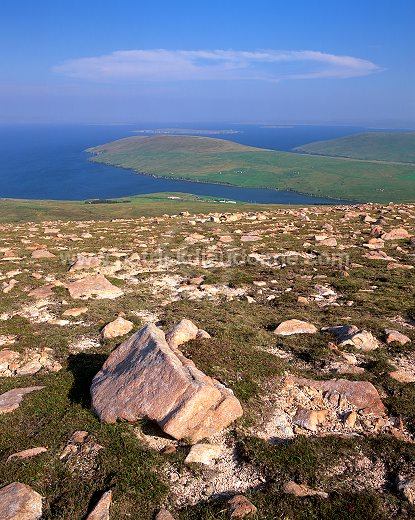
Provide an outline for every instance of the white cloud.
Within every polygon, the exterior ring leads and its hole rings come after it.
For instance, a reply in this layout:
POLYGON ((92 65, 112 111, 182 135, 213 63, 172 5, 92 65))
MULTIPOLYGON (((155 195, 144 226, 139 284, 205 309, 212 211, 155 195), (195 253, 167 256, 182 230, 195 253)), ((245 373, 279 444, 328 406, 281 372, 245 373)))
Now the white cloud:
POLYGON ((350 56, 335 55, 316 51, 288 51, 266 50, 261 51, 203 50, 198 51, 154 49, 156 50, 124 50, 101 56, 69 60, 53 68, 55 72, 71 77, 95 81, 157 81, 222 80, 250 80, 277 81, 285 79, 348 78, 368 75, 381 70, 377 65, 367 60, 350 56))

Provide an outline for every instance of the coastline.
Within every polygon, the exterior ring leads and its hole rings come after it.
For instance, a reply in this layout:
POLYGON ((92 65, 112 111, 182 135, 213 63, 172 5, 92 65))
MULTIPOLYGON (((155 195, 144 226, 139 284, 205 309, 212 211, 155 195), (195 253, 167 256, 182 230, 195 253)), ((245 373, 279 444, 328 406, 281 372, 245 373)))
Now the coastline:
MULTIPOLYGON (((186 182, 192 182, 202 184, 225 186, 250 190, 248 189, 270 190, 283 193, 283 192, 287 192, 309 197, 327 199, 334 202, 322 203, 324 202, 317 202, 311 205, 351 205, 365 203, 369 203, 369 201, 360 200, 360 201, 349 199, 338 199, 330 196, 322 195, 318 195, 306 192, 302 192, 288 188, 281 189, 272 187, 262 186, 251 186, 247 187, 227 182, 222 182, 206 181, 198 179, 188 179, 190 178, 172 176, 158 175, 147 172, 139 171, 133 168, 124 167, 124 166, 94 159, 100 155, 85 149, 85 153, 92 155, 88 159, 89 161, 126 170, 138 175, 143 175, 157 179, 174 180, 186 182)), ((274 203, 261 203, 265 205, 274 203)))

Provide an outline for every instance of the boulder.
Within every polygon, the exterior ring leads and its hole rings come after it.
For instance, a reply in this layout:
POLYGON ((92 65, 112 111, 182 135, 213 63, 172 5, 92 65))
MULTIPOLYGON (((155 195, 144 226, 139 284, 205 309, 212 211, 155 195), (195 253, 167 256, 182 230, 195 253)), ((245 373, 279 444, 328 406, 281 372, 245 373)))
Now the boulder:
POLYGON ((257 512, 257 508, 243 495, 236 495, 227 502, 228 511, 230 518, 243 518, 254 514, 257 512))
POLYGON ((385 329, 386 339, 386 343, 389 344, 394 343, 398 343, 403 346, 404 345, 411 342, 410 338, 404 334, 398 331, 391 329, 385 329))
POLYGON ((0 352, 0 371, 8 369, 9 364, 15 362, 20 356, 21 355, 17 352, 6 348, 7 349, 2 349, 0 352))
POLYGON ((13 454, 8 457, 6 462, 9 462, 15 459, 26 459, 38 455, 47 451, 47 448, 43 447, 35 447, 37 448, 33 448, 21 451, 13 454))
POLYGON ((293 424, 314 432, 317 431, 317 426, 324 423, 329 410, 306 410, 299 408, 293 418, 293 424))
POLYGON ((350 381, 343 379, 335 379, 322 381, 302 378, 295 378, 295 382, 301 386, 310 387, 321 391, 327 395, 334 393, 338 393, 357 409, 361 410, 365 413, 380 416, 385 414, 385 408, 375 387, 370 382, 364 381, 350 381))
POLYGON ((358 349, 365 351, 373 350, 378 348, 379 344, 376 338, 369 332, 363 329, 359 329, 353 325, 344 325, 340 326, 326 327, 322 329, 324 332, 328 332, 334 336, 335 336, 339 343, 339 347, 350 345, 358 349))
POLYGON ((160 509, 154 518, 156 519, 154 520, 175 520, 175 519, 169 511, 163 508, 161 509, 160 509))
POLYGON ((6 413, 10 413, 18 408, 24 396, 34 391, 39 390, 45 388, 44 386, 35 386, 31 387, 21 388, 16 388, 4 393, 0 395, 0 414, 6 413))
POLYGON ((222 446, 214 444, 196 444, 191 447, 190 451, 185 460, 185 463, 189 464, 194 463, 200 463, 206 465, 212 464, 214 460, 220 457, 223 451, 222 446))
POLYGON ((50 297, 54 295, 53 289, 59 285, 59 284, 60 283, 55 281, 50 284, 34 289, 33 290, 29 292, 29 296, 32 297, 39 299, 42 299, 50 297))
POLYGON ((201 340, 211 339, 211 335, 206 331, 202 329, 199 329, 196 336, 196 339, 201 340))
POLYGON ((376 251, 371 251, 365 255, 363 256, 371 260, 380 260, 394 262, 395 260, 394 258, 387 255, 384 251, 380 250, 374 250, 376 251))
POLYGON ((41 495, 33 490, 30 486, 18 482, 14 482, 0 489, 0 516, 1 520, 37 520, 41 518, 42 514, 42 499, 41 495))
POLYGON ((415 267, 413 265, 409 264, 403 264, 395 262, 390 262, 392 263, 387 264, 387 269, 389 270, 398 269, 402 269, 411 270, 415 267))
POLYGON ((296 334, 312 334, 317 332, 317 328, 313 324, 299 320, 295 319, 290 319, 292 320, 285 321, 279 324, 277 328, 274 330, 274 334, 278 335, 285 336, 296 334))
POLYGON ((330 238, 326 238, 317 242, 317 245, 325 246, 329 247, 333 247, 337 246, 337 242, 336 238, 332 237, 328 237, 330 238))
POLYGON ((411 236, 406 229, 402 228, 395 228, 382 235, 382 238, 384 241, 399 240, 405 239, 410 237, 411 236))
POLYGON ((107 324, 102 330, 102 335, 104 339, 110 339, 124 335, 128 333, 133 329, 134 325, 131 321, 126 320, 120 316, 113 321, 107 324))
POLYGON ((290 494, 299 497, 318 496, 322 498, 328 498, 328 494, 324 492, 313 489, 305 485, 295 483, 293 480, 288 482, 283 485, 283 490, 286 494, 290 494))
POLYGON ((124 294, 122 290, 109 282, 103 275, 100 274, 96 275, 90 275, 76 281, 67 284, 67 288, 72 298, 77 299, 85 299, 95 297, 99 299, 113 299, 123 295, 124 294))
POLYGON ((398 489, 405 497, 411 504, 415 504, 415 479, 407 478, 409 479, 403 479, 401 478, 398 483, 398 489))
POLYGON ((94 508, 90 514, 88 515, 86 520, 110 520, 110 508, 112 500, 112 491, 110 490, 103 494, 94 508))
POLYGON ((415 373, 412 372, 408 370, 399 369, 389 373, 389 376, 397 381, 401 383, 414 383, 415 381, 415 373))
POLYGON ((89 308, 85 307, 77 307, 75 308, 70 308, 66 310, 63 312, 63 316, 77 317, 87 312, 89 308))
POLYGON ((239 402, 231 391, 196 368, 193 362, 185 357, 177 348, 169 346, 162 331, 155 326, 150 324, 141 329, 112 352, 100 371, 94 378, 91 387, 92 405, 93 409, 103 422, 113 423, 118 419, 133 421, 144 418, 157 422, 164 432, 177 439, 188 439, 193 443, 217 433, 242 415, 243 411, 239 402))
POLYGON ((32 258, 35 259, 54 258, 55 258, 55 255, 44 249, 37 249, 39 250, 34 250, 32 253, 32 258))
POLYGON ((243 235, 240 240, 242 241, 240 242, 253 242, 261 240, 261 237, 258 235, 243 235))
POLYGON ((79 256, 75 262, 70 266, 69 271, 74 271, 91 269, 95 268, 99 266, 101 262, 99 258, 94 256, 79 256))
POLYGON ((191 340, 196 339, 199 331, 198 327, 191 321, 187 319, 182 319, 167 331, 166 336, 166 340, 169 346, 176 348, 185 343, 191 340))
POLYGON ((346 428, 350 428, 350 429, 354 428, 355 425, 357 420, 357 414, 355 411, 351 411, 344 415, 343 419, 343 423, 346 428))

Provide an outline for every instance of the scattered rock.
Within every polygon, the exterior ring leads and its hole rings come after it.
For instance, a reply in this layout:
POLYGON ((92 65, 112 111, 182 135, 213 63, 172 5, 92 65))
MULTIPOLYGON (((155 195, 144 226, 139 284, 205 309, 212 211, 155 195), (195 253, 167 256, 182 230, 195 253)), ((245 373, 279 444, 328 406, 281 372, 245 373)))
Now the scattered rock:
POLYGON ((326 238, 319 241, 317 241, 317 245, 320 245, 329 247, 333 247, 337 246, 337 242, 336 238, 332 237, 328 238, 326 238))
POLYGON ((328 494, 324 492, 312 489, 305 485, 298 484, 293 481, 290 481, 284 484, 283 489, 286 494, 290 494, 299 497, 318 496, 322 498, 328 498, 328 494))
POLYGON ((13 389, 0 395, 0 414, 9 413, 17 409, 22 401, 24 396, 34 391, 40 390, 46 387, 42 386, 32 386, 34 387, 19 388, 13 389))
POLYGON ((406 229, 402 228, 395 228, 382 235, 382 238, 384 241, 399 240, 405 239, 410 237, 411 236, 406 229))
POLYGON ((411 372, 407 370, 399 369, 397 370, 389 373, 389 376, 397 381, 401 383, 411 383, 415 382, 415 376, 414 372, 411 372))
POLYGON ((86 478, 91 478, 98 466, 97 461, 98 453, 104 447, 95 442, 94 437, 86 431, 75 431, 59 457, 60 460, 64 461, 69 470, 73 473, 77 473, 86 478))
POLYGON ((399 483, 398 484, 398 489, 405 497, 411 504, 415 504, 415 479, 400 479, 399 483))
POLYGON ((87 312, 89 308, 85 307, 75 307, 77 308, 72 308, 68 309, 63 312, 63 316, 77 317, 87 312))
POLYGON ((194 463, 198 463, 206 465, 209 465, 222 454, 222 446, 218 445, 210 444, 196 444, 191 447, 190 451, 185 460, 185 463, 189 464, 194 463))
POLYGON ((317 328, 313 324, 296 319, 292 319, 287 321, 280 323, 276 329, 274 330, 274 334, 284 336, 295 334, 313 334, 317 332, 317 328))
POLYGON ((33 375, 40 371, 42 367, 42 364, 38 361, 33 360, 26 363, 22 366, 20 367, 16 370, 16 374, 20 376, 33 375))
POLYGON ((114 423, 118 418, 133 421, 144 418, 156 421, 166 433, 177 439, 188 438, 194 443, 221 430, 243 414, 240 404, 231 391, 196 368, 193 362, 185 357, 175 348, 168 345, 162 331, 153 325, 147 325, 113 351, 99 373, 94 377, 91 388, 92 407, 103 422, 114 423))
POLYGON ((110 520, 110 508, 112 500, 112 491, 110 490, 104 493, 101 497, 96 505, 90 514, 88 515, 86 520, 110 520))
POLYGON ((11 455, 7 458, 7 463, 15 459, 25 459, 30 458, 39 454, 43 453, 47 451, 47 448, 43 447, 37 447, 18 452, 11 455))
POLYGON ((7 377, 33 375, 40 371, 42 368, 52 372, 58 372, 62 367, 53 357, 53 349, 45 348, 43 349, 26 349, 22 354, 8 349, 3 349, 0 353, 0 377, 7 377))
POLYGON ((210 339, 211 337, 211 335, 206 331, 202 329, 199 329, 197 333, 196 338, 198 340, 203 340, 210 339))
POLYGON ((18 482, 14 482, 0 489, 0 516, 1 520, 37 520, 41 518, 42 514, 42 499, 41 495, 33 490, 30 486, 18 482))
POLYGON ((369 332, 363 329, 359 329, 353 325, 345 325, 341 326, 328 327, 321 329, 324 331, 334 335, 339 342, 340 347, 350 345, 358 349, 365 351, 373 350, 378 348, 379 344, 376 338, 369 332))
POLYGON ((124 294, 122 290, 111 283, 102 275, 98 274, 99 275, 90 275, 77 281, 69 283, 67 287, 71 297, 75 299, 87 299, 95 296, 99 299, 112 299, 120 297, 124 294))
POLYGON ((228 511, 230 518, 243 518, 256 513, 257 509, 245 496, 241 495, 236 495, 227 502, 228 511))
POLYGON ((53 282, 53 283, 37 288, 29 292, 29 296, 32 297, 39 299, 45 299, 55 295, 54 294, 53 290, 56 286, 60 285, 56 282, 53 282))
POLYGON ((34 250, 32 253, 32 258, 37 259, 52 258, 56 258, 56 256, 48 251, 44 249, 37 249, 39 250, 34 250))
POLYGON ((169 511, 163 508, 159 510, 155 517, 155 520, 175 520, 175 519, 169 511))
POLYGON ((253 242, 261 240, 261 237, 258 235, 242 235, 240 239, 242 243, 243 242, 253 242))
POLYGON ((293 423, 300 427, 314 432, 317 431, 317 426, 324 423, 329 410, 310 410, 298 409, 293 419, 293 423))
POLYGON ((414 266, 413 265, 397 263, 391 263, 387 264, 387 270, 398 269, 403 269, 410 270, 414 268, 414 266))
POLYGON ((111 339, 117 337, 122 336, 128 333, 133 329, 134 325, 131 321, 126 320, 120 316, 113 321, 107 324, 102 330, 102 335, 104 339, 111 339))
POLYGON ((191 340, 196 339, 199 331, 198 327, 191 321, 187 319, 183 319, 172 327, 169 330, 166 334, 166 340, 170 347, 174 347, 176 348, 185 343, 191 340))
POLYGON ((346 414, 345 415, 343 419, 345 427, 352 429, 353 429, 356 423, 357 418, 357 414, 355 411, 351 411, 346 414))
POLYGON ((99 258, 94 256, 79 256, 75 262, 70 266, 69 271, 74 271, 92 269, 100 266, 101 262, 99 258))
POLYGON ((385 412, 385 408, 375 387, 370 382, 364 381, 350 381, 343 379, 335 379, 322 381, 300 378, 295 378, 295 381, 302 386, 309 387, 320 390, 328 395, 334 392, 348 400, 350 404, 368 414, 372 414, 376 416, 382 416, 385 412))
POLYGON ((404 345, 411 342, 410 338, 404 334, 399 332, 399 331, 391 329, 385 329, 386 339, 386 343, 389 344, 394 343, 398 343, 403 346, 404 345))

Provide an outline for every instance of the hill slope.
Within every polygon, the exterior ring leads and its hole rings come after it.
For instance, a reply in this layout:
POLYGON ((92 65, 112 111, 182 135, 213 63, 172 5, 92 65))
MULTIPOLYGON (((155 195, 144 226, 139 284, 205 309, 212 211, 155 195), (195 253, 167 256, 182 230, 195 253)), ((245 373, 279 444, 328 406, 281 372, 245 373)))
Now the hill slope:
POLYGON ((195 181, 227 184, 245 187, 261 187, 295 191, 320 196, 362 201, 383 202, 415 201, 415 167, 408 165, 385 164, 381 163, 334 158, 310 156, 251 147, 219 139, 204 137, 178 136, 151 136, 149 137, 131 137, 88 149, 94 156, 92 160, 133 170, 158 177, 177 178, 195 181))
MULTIPOLYGON (((101 222, 62 220, 0 225, 1 292, 0 303, 0 518, 5 519, 6 487, 15 481, 29 486, 43 497, 42 520, 85 519, 105 491, 112 490, 110 520, 153 520, 160 506, 169 509, 176 520, 227 520, 228 499, 244 493, 259 511, 249 519, 407 520, 415 517, 411 491, 415 486, 415 374, 414 248, 409 236, 415 228, 415 205, 290 208, 231 213, 145 217, 101 222), (177 372, 182 373, 182 361, 186 360, 189 378, 207 374, 231 389, 243 408, 243 417, 207 441, 217 458, 208 465, 184 462, 192 448, 185 438, 179 442, 163 434, 148 420, 102 423, 91 408, 91 383, 110 354, 147 323, 155 323, 164 332, 184 317, 194 323, 193 336, 202 329, 210 334, 161 352, 148 345, 141 358, 123 362, 116 382, 126 374, 129 393, 124 405, 145 399, 150 415, 162 407, 150 397, 183 389, 167 363, 175 352, 177 372), (308 333, 276 334, 282 323, 293 319, 308 323, 308 333), (136 369, 154 367, 151 392, 143 393, 136 369), (319 496, 292 496, 296 484, 311 487, 319 496), (9 393, 32 389, 14 408, 9 393), (391 343, 386 329, 396 329, 408 338, 391 343), (130 323, 127 329, 114 328, 122 316, 130 323), (110 323, 118 335, 104 335, 103 327, 110 323), (332 326, 338 326, 330 333, 323 328, 332 326)), ((211 394, 192 405, 205 409, 211 394)), ((195 414, 180 418, 190 427, 195 414)))
POLYGON ((295 148, 295 150, 311 154, 339 157, 346 157, 358 159, 395 162, 404 163, 415 163, 415 132, 375 132, 371 133, 359 134, 324 141, 318 141, 295 148))

